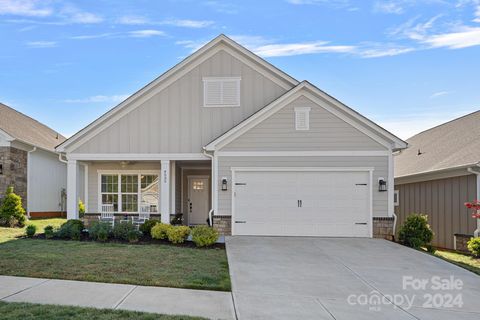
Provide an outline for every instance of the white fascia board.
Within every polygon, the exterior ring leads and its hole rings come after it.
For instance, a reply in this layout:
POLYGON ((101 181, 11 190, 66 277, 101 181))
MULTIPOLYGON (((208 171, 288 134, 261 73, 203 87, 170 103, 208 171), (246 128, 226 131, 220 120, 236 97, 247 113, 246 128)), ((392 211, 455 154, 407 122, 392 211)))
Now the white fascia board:
POLYGON ((377 157, 381 156, 385 157, 390 155, 392 153, 386 150, 384 151, 379 150, 369 151, 359 151, 356 150, 352 151, 219 151, 215 154, 220 157, 377 157))
POLYGON ((140 161, 151 161, 174 160, 207 160, 211 159, 207 157, 202 153, 186 153, 170 154, 168 153, 160 154, 98 154, 67 154, 67 159, 69 160, 100 161, 123 161, 127 160, 131 161, 135 160, 140 161))
POLYGON ((222 50, 227 52, 236 58, 241 61, 287 90, 298 84, 298 81, 273 66, 258 56, 249 51, 224 35, 221 35, 216 38, 154 80, 109 111, 81 130, 56 148, 57 152, 64 152, 73 150, 78 146, 84 143, 123 116, 137 107, 157 93, 165 88, 203 62, 222 50), (246 58, 237 52, 240 52, 255 61, 254 62, 246 58), (264 68, 259 68, 253 62, 259 63, 264 68), (230 45, 233 49, 230 48, 226 45, 230 45), (223 46, 220 42, 224 42, 223 46))
POLYGON ((5 131, 1 129, 0 130, 0 136, 4 138, 3 139, 10 142, 16 139, 10 135, 5 131))
POLYGON ((375 171, 373 167, 232 167, 231 170, 233 172, 241 171, 254 172, 261 171, 259 172, 265 171, 277 172, 275 171, 283 172, 295 172, 299 171, 304 172, 362 172, 364 171, 371 172, 375 171))

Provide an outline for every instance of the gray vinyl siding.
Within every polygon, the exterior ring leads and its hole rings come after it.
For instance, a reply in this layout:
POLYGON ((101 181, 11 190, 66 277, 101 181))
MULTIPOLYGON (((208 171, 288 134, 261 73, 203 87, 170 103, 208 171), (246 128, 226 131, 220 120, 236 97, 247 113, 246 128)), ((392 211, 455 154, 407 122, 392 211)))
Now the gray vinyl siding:
MULTIPOLYGON (((99 192, 98 187, 98 170, 157 170, 160 175, 160 162, 139 162, 130 164, 126 167, 122 167, 119 162, 93 162, 88 164, 88 213, 98 213, 98 196, 99 192)), ((159 194, 160 196, 160 189, 159 194)))
POLYGON ((232 194, 231 181, 231 168, 234 167, 328 167, 370 167, 374 168, 372 189, 373 193, 373 217, 388 216, 388 205, 387 192, 379 192, 377 182, 379 177, 387 178, 390 182, 388 175, 388 156, 368 157, 224 157, 222 156, 218 158, 218 176, 217 180, 218 188, 218 215, 231 215, 231 198, 232 194), (221 191, 221 178, 226 177, 230 183, 229 191, 221 191))
POLYGON ((386 148, 368 136, 307 98, 303 96, 301 96, 277 112, 221 149, 224 151, 283 151, 287 150, 296 151, 334 151, 345 150, 349 151, 358 150, 386 150, 386 148), (309 118, 310 126, 309 130, 295 130, 295 114, 294 109, 297 107, 311 107, 309 118))
POLYGON ((283 94, 286 90, 228 53, 222 50, 204 62, 135 109, 130 112, 88 141, 72 152, 74 153, 200 153, 204 146, 263 107, 283 94), (203 84, 202 77, 217 76, 215 77, 241 76, 241 107, 208 108, 203 107, 203 84))
POLYGON ((433 245, 444 248, 453 249, 454 237, 455 233, 472 234, 476 228, 476 220, 471 217, 470 211, 464 205, 465 202, 474 200, 476 197, 476 179, 475 175, 463 175, 465 176, 454 177, 427 181, 396 185, 394 189, 399 190, 399 206, 395 206, 395 211, 398 217, 398 226, 402 225, 408 215, 415 213, 420 213, 427 214, 429 218, 429 222, 435 234, 433 241, 433 245))

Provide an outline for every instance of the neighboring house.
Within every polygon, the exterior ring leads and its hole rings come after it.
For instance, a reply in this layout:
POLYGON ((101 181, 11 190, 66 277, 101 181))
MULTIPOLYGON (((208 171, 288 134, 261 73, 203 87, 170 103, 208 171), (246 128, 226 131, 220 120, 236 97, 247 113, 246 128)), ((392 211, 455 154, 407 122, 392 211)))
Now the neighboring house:
POLYGON ((471 217, 471 211, 464 206, 464 202, 480 199, 479 177, 480 170, 478 166, 480 159, 480 110, 465 116, 435 127, 420 133, 407 140, 409 147, 395 156, 395 182, 396 204, 395 211, 401 224, 410 213, 421 213, 429 215, 429 222, 435 234, 433 244, 440 247, 454 249, 456 245, 454 239, 454 234, 465 234, 469 239, 480 227, 480 223, 471 217))
POLYGON ((161 213, 161 221, 169 223, 171 214, 182 213, 187 225, 205 224, 211 214, 214 226, 224 234, 245 235, 336 236, 361 237, 382 236, 393 227, 393 152, 405 148, 406 143, 306 81, 299 82, 225 36, 220 35, 187 58, 63 143, 56 149, 68 158, 68 219, 77 218, 77 194, 84 193, 88 216, 94 216, 111 205, 119 217, 149 210, 153 213, 161 213), (78 181, 79 166, 86 171, 84 181, 78 181))
POLYGON ((60 216, 65 210, 65 196, 62 201, 62 189, 65 195, 66 183, 66 164, 61 162, 54 147, 66 140, 63 136, 37 121, 5 105, 0 103, 0 198, 4 196, 7 187, 13 186, 15 192, 21 196, 24 206, 31 217, 41 217, 60 216))

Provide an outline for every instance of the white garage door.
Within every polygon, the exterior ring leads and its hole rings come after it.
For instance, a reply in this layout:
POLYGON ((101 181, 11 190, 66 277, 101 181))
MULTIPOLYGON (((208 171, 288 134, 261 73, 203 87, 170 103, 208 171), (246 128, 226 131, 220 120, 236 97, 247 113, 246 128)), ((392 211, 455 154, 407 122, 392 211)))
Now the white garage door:
POLYGON ((233 231, 235 235, 307 236, 356 237, 370 237, 371 231, 370 202, 370 173, 366 171, 361 172, 337 171, 235 171, 234 186, 234 200, 233 231))

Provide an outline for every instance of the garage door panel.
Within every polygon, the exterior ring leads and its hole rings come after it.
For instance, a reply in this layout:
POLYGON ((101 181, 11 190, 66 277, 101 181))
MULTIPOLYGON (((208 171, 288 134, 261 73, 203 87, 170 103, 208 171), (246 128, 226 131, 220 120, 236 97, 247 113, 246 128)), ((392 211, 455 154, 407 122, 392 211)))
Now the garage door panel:
POLYGON ((243 171, 236 173, 236 183, 241 183, 235 186, 234 233, 238 235, 323 236, 356 236, 369 237, 371 228, 369 195, 370 189, 368 172, 332 172, 318 171, 306 172, 284 171, 243 171))

